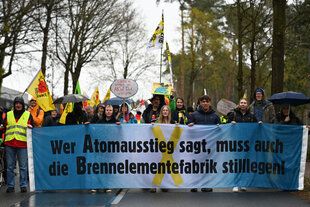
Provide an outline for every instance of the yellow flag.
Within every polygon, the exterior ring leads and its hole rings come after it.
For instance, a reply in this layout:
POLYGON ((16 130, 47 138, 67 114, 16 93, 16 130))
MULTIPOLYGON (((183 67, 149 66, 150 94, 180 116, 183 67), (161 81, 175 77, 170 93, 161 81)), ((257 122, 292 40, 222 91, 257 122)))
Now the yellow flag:
POLYGON ((147 46, 147 51, 150 51, 156 49, 161 49, 163 45, 164 39, 164 16, 162 13, 162 19, 158 25, 156 29, 147 46))
POLYGON ((245 98, 246 100, 247 96, 247 89, 246 89, 242 98, 245 98))
POLYGON ((103 103, 107 100, 110 99, 111 92, 110 87, 109 89, 102 103, 103 103))
POLYGON ((73 104, 71 103, 67 103, 67 104, 60 118, 59 123, 64 124, 66 123, 66 118, 68 114, 68 113, 72 112, 73 108, 73 104))
POLYGON ((170 74, 170 82, 173 83, 172 67, 171 55, 170 52, 168 42, 166 42, 166 50, 168 62, 170 74))
POLYGON ((92 103, 90 104, 96 105, 96 106, 100 104, 99 95, 99 88, 98 86, 92 95, 91 100, 92 103))
POLYGON ((30 94, 37 99, 37 102, 40 107, 46 112, 46 111, 55 110, 55 107, 53 103, 53 100, 50 94, 47 86, 45 80, 45 78, 41 70, 40 70, 33 80, 30 84, 28 88, 27 87, 26 92, 30 94))

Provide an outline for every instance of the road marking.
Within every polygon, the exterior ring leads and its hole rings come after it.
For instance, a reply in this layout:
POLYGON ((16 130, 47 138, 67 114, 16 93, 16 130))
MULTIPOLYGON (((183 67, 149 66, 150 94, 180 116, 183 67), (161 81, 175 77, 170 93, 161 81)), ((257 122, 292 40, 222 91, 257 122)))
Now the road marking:
POLYGON ((122 189, 121 191, 115 198, 112 202, 111 205, 115 205, 119 203, 127 192, 128 192, 128 189, 122 189))

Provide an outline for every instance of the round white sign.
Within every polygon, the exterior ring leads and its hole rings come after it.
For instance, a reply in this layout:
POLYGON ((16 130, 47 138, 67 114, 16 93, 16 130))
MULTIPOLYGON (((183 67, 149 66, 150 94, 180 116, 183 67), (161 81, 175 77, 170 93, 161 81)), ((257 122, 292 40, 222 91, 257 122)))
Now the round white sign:
POLYGON ((136 94, 138 90, 138 85, 136 82, 136 81, 129 79, 118 79, 120 80, 116 80, 111 84, 110 88, 112 93, 116 96, 120 98, 128 98, 136 94))

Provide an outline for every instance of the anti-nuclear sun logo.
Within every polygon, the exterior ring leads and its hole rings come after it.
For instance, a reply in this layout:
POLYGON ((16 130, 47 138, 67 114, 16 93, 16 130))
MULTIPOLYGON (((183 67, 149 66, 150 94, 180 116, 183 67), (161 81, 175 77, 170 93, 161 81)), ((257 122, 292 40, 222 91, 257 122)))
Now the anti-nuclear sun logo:
POLYGON ((40 78, 39 84, 38 87, 38 91, 39 93, 43 93, 47 92, 47 87, 45 82, 44 79, 40 78))

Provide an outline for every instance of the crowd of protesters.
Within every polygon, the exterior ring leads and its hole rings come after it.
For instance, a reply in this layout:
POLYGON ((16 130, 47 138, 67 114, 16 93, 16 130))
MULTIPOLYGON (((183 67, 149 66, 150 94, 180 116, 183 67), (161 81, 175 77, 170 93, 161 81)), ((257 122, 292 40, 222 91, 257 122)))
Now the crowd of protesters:
MULTIPOLYGON (((149 123, 153 124, 157 123, 166 124, 188 125, 190 127, 194 125, 217 125, 225 123, 231 123, 235 124, 241 122, 243 123, 248 122, 287 124, 302 125, 301 121, 296 117, 289 106, 285 105, 281 106, 280 113, 276 115, 274 107, 272 103, 266 100, 263 89, 256 89, 254 94, 254 101, 249 105, 246 99, 242 98, 234 109, 225 116, 220 117, 211 106, 211 97, 207 95, 201 96, 195 110, 191 107, 186 108, 182 97, 175 98, 172 94, 169 100, 169 105, 165 105, 165 100, 163 95, 153 95, 147 107, 143 112, 137 111, 136 115, 133 114, 130 105, 126 103, 118 106, 99 104, 95 109, 91 106, 83 107, 82 102, 75 103, 72 112, 67 114, 65 124, 70 125, 95 123, 114 124, 130 124, 149 123)), ((0 109, 0 122, 1 126, 0 131, 0 145, 4 141, 6 153, 7 177, 6 182, 8 186, 6 193, 10 193, 15 191, 15 177, 14 170, 17 158, 19 164, 20 178, 20 192, 27 192, 27 140, 26 129, 34 127, 56 126, 60 125, 60 112, 56 109, 47 114, 38 106, 35 98, 30 99, 28 111, 26 109, 24 101, 22 97, 16 97, 13 104, 13 109, 6 114, 0 109)), ((237 186, 233 188, 234 192, 247 189, 237 186)), ((212 192, 212 188, 202 188, 201 191, 206 192, 212 192)), ((191 192, 198 192, 195 187, 191 192)), ((156 192, 156 189, 150 189, 151 192, 156 192)), ((167 189, 162 190, 167 192, 167 189)))

